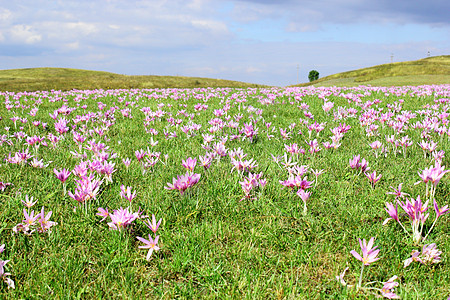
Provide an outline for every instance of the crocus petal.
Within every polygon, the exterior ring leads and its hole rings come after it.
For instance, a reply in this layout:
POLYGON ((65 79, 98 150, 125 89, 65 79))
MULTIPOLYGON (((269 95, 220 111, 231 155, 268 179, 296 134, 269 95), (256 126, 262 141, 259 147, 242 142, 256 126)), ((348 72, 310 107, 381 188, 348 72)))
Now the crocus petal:
POLYGON ((350 251, 350 253, 357 259, 361 261, 362 261, 362 257, 359 255, 361 254, 359 254, 354 250, 350 251))

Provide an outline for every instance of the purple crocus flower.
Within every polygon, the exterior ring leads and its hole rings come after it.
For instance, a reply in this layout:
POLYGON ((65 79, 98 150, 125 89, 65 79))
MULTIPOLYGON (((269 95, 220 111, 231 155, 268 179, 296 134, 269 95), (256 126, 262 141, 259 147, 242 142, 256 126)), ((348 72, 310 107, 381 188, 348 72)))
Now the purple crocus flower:
POLYGON ((149 220, 148 219, 146 223, 144 220, 144 223, 147 227, 151 229, 153 233, 157 233, 156 232, 158 229, 162 220, 162 218, 157 222, 156 223, 156 218, 154 214, 152 214, 152 220, 151 224, 149 220))
POLYGON ((152 238, 149 233, 149 236, 148 234, 149 239, 147 240, 141 237, 136 237, 137 239, 145 244, 144 246, 140 246, 137 248, 145 249, 149 249, 149 250, 146 257, 147 262, 149 260, 153 252, 153 251, 157 251, 160 249, 158 245, 157 245, 159 237, 160 236, 156 236, 154 240, 152 238))
POLYGON ((71 173, 71 172, 67 170, 64 168, 60 171, 55 168, 53 170, 57 178, 63 183, 67 180, 71 173))
POLYGON ((373 247, 372 249, 374 242, 374 237, 373 237, 369 240, 368 244, 364 238, 362 242, 360 238, 359 241, 362 253, 362 256, 354 250, 350 252, 355 258, 359 260, 365 265, 369 265, 374 262, 378 260, 377 256, 380 250, 375 248, 377 248, 377 246, 373 247))

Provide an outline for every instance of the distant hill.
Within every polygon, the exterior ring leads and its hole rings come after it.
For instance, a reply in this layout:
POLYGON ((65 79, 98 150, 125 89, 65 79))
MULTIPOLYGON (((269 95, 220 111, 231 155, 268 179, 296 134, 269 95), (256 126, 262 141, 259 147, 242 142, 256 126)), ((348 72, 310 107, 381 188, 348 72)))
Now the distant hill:
POLYGON ((324 77, 312 82, 293 86, 307 86, 311 85, 318 86, 355 86, 362 85, 385 86, 417 85, 432 84, 450 84, 450 55, 445 55, 426 58, 414 61, 400 62, 380 65, 336 74, 324 77))
POLYGON ((157 76, 153 75, 143 76, 131 76, 99 71, 93 71, 77 69, 63 68, 29 68, 25 69, 20 69, 0 70, 0 91, 9 91, 13 92, 26 91, 50 90, 95 89, 121 89, 144 88, 188 88, 211 87, 262 87, 262 85, 227 80, 195 77, 171 76, 157 76))

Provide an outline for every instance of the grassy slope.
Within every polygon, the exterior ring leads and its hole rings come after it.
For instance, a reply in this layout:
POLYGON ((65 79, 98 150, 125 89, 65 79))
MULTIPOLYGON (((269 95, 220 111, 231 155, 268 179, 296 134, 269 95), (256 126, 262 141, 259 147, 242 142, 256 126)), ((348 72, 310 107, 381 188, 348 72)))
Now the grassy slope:
POLYGON ((415 85, 432 84, 441 84, 450 83, 450 55, 431 57, 415 61, 401 62, 379 65, 371 67, 336 74, 324 77, 314 82, 302 84, 296 86, 306 86, 310 85, 321 86, 356 86, 360 85, 387 86, 415 85))
POLYGON ((64 68, 31 68, 27 69, 22 69, 0 70, 0 91, 9 91, 13 92, 24 91, 53 90, 92 89, 113 89, 146 88, 185 88, 208 87, 258 87, 259 85, 235 81, 216 79, 193 77, 171 76, 130 76, 106 72, 64 68))

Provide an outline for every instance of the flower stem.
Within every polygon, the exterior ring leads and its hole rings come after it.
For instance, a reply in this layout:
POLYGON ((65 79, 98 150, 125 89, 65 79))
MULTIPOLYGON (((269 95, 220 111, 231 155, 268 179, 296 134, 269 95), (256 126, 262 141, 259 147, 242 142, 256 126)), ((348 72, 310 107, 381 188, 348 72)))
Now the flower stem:
POLYGON ((433 223, 430 229, 426 235, 423 239, 425 241, 429 234, 430 234, 436 223, 438 218, 438 216, 436 216, 436 218, 433 223))
POLYGON ((362 279, 364 267, 364 263, 363 262, 361 269, 361 271, 359 281, 357 288, 358 289, 361 287, 362 283, 362 279))

